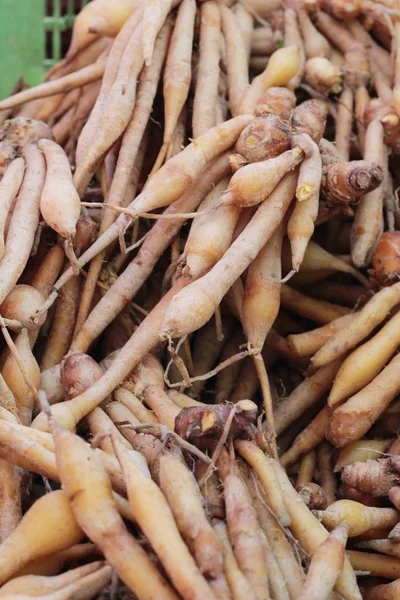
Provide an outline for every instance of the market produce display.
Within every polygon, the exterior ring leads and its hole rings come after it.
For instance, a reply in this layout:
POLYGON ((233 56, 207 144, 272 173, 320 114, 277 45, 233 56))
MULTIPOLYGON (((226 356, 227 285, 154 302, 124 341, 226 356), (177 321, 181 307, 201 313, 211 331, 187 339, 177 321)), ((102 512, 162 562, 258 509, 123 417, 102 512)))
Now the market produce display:
POLYGON ((400 277, 400 7, 392 0, 242 0, 92 0, 76 17, 68 53, 36 88, 22 89, 0 103, 0 600, 119 600, 398 600, 400 596, 400 277))

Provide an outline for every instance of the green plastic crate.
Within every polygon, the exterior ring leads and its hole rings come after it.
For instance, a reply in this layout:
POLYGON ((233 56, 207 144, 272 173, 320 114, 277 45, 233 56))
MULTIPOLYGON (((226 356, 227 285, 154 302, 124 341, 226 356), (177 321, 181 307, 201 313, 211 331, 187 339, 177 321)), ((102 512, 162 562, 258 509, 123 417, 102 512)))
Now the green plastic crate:
POLYGON ((62 32, 71 29, 74 21, 74 16, 89 0, 0 0, 0 97, 4 98, 10 94, 20 77, 30 86, 40 83, 43 79, 45 71, 61 58, 62 46, 62 32))

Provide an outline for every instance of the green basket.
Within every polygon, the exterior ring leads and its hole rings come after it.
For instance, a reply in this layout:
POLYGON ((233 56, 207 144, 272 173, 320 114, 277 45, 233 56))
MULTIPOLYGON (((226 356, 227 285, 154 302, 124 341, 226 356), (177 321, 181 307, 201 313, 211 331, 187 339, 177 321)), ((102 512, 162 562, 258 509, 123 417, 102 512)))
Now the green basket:
POLYGON ((89 0, 0 0, 0 74, 0 97, 3 98, 9 95, 18 81, 22 77, 24 82, 30 86, 40 83, 43 79, 45 71, 62 57, 62 33, 71 29, 74 21, 75 15, 89 0))

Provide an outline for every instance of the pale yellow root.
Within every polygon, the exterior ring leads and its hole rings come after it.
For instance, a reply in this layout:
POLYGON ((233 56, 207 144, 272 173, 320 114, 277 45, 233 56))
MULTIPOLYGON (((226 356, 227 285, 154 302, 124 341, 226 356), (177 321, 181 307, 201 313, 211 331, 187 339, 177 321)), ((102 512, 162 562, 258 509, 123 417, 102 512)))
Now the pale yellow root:
POLYGON ((22 329, 15 341, 15 350, 18 356, 11 353, 8 356, 2 368, 2 375, 7 385, 15 397, 16 404, 20 421, 25 425, 30 425, 32 418, 32 413, 35 402, 35 394, 32 387, 38 389, 40 385, 40 369, 33 354, 32 354, 28 332, 26 329, 22 329), (24 376, 17 361, 20 360, 26 375, 31 383, 30 387, 26 381, 24 376))
POLYGON ((241 477, 238 469, 235 464, 235 469, 231 468, 232 472, 224 473, 223 478, 228 533, 236 559, 240 568, 250 584, 256 600, 269 600, 267 566, 260 533, 260 524, 247 487, 241 477))
POLYGON ((342 571, 344 563, 346 542, 347 542, 347 529, 345 525, 340 525, 332 531, 327 539, 317 548, 312 557, 311 563, 308 570, 307 578, 299 596, 299 600, 324 600, 329 599, 329 595, 333 589, 342 571))
POLYGON ((45 161, 39 149, 33 144, 27 144, 22 150, 22 154, 25 160, 26 166, 25 174, 9 226, 4 254, 0 264, 0 305, 17 282, 24 269, 29 258, 39 221, 39 203, 45 180, 45 161))
POLYGON ((374 440, 364 439, 366 440, 361 440, 348 444, 341 449, 337 458, 334 469, 337 472, 341 471, 343 468, 356 462, 364 462, 368 460, 376 460, 382 458, 382 454, 386 452, 390 447, 392 440, 374 440))
POLYGON ((331 416, 327 431, 327 436, 334 446, 339 447, 359 439, 365 434, 399 392, 400 390, 399 366, 400 362, 400 355, 396 355, 388 365, 368 385, 353 396, 343 405, 336 409, 331 416))
MULTIPOLYGON (((108 203, 118 206, 124 206, 130 202, 131 197, 127 203, 127 193, 132 192, 132 198, 135 194, 135 190, 129 190, 136 162, 140 160, 139 146, 143 141, 145 129, 150 114, 157 88, 163 63, 168 47, 170 29, 167 26, 156 42, 152 66, 143 69, 138 82, 138 90, 132 115, 123 136, 114 175, 112 180, 107 198, 108 203)), ((79 306, 74 338, 84 324, 90 311, 97 282, 104 260, 108 253, 107 249, 100 253, 91 261, 87 277, 79 306)), ((100 236, 113 223, 116 217, 116 213, 105 208, 99 231, 100 236)))
POLYGON ((52 422, 52 431, 55 447, 58 468, 63 487, 71 505, 73 513, 87 535, 99 546, 108 562, 113 566, 127 586, 134 591, 140 600, 150 600, 157 597, 173 600, 177 600, 177 596, 140 545, 128 531, 119 515, 112 493, 111 485, 106 471, 93 450, 80 438, 69 431, 60 428, 52 422), (92 519, 95 512, 99 518, 92 519))
POLYGON ((10 208, 17 195, 23 180, 25 168, 25 162, 23 158, 17 158, 10 163, 4 174, 0 183, 0 192, 2 199, 0 214, 0 258, 2 258, 4 254, 5 240, 5 230, 7 219, 9 215, 10 208))
POLYGON ((251 84, 244 95, 241 102, 240 109, 241 114, 249 113, 253 113, 256 107, 258 100, 261 96, 268 88, 276 86, 285 86, 292 77, 297 73, 300 63, 300 57, 297 48, 293 46, 276 50, 271 56, 265 69, 262 73, 253 79, 251 84))
POLYGON ((130 449, 132 448, 128 441, 124 438, 112 421, 102 408, 98 407, 88 414, 85 420, 89 427, 90 431, 94 437, 99 436, 99 441, 98 443, 101 449, 110 454, 114 454, 114 451, 111 440, 111 435, 118 437, 125 446, 130 449))
POLYGON ((206 130, 215 125, 215 107, 217 103, 218 96, 220 49, 220 12, 218 4, 213 0, 209 0, 201 4, 200 15, 201 19, 200 36, 200 53, 193 107, 193 118, 192 123, 193 135, 194 139, 203 134, 206 130))
POLYGON ((3 586, 0 591, 0 598, 9 594, 22 594, 29 590, 29 596, 40 597, 61 589, 98 570, 105 566, 104 561, 97 561, 76 568, 68 571, 60 575, 52 577, 35 575, 27 575, 14 578, 3 586))
POLYGON ((285 8, 284 13, 284 46, 288 48, 296 48, 299 64, 295 74, 285 85, 291 90, 297 89, 303 77, 305 64, 305 53, 303 39, 299 27, 296 11, 291 8, 285 8))
POLYGON ((362 345, 346 358, 335 379, 328 401, 329 406, 334 407, 342 401, 362 389, 371 382, 384 366, 394 353, 400 343, 400 313, 396 313, 386 324, 372 339, 362 345))
POLYGON ((267 497, 267 503, 282 526, 290 526, 290 517, 284 503, 281 490, 271 465, 271 460, 266 457, 262 450, 257 447, 253 443, 242 440, 238 440, 234 446, 239 453, 253 468, 259 476, 267 497))
POLYGON ((297 600, 297 596, 304 583, 305 579, 302 569, 293 551, 293 548, 287 539, 285 531, 260 496, 257 482, 253 486, 257 492, 257 496, 255 499, 262 527, 286 584, 291 600, 297 600))
POLYGON ((288 342, 293 351, 297 353, 300 356, 310 356, 314 354, 338 331, 343 328, 343 331, 357 317, 358 313, 356 312, 338 318, 323 326, 313 330, 307 331, 303 333, 292 334, 288 336, 288 342))
MULTIPOLYGON (((377 188, 361 197, 357 207, 353 224, 351 238, 351 252, 353 264, 358 267, 364 267, 369 261, 370 257, 374 250, 380 234, 383 230, 383 201, 385 193, 385 182, 383 181, 377 188)), ((380 166, 386 172, 388 156, 385 150, 383 136, 384 134, 382 124, 378 121, 372 121, 368 126, 365 137, 365 142, 364 159, 372 162, 380 166)))
POLYGON ((149 4, 144 4, 144 8, 142 20, 143 27, 142 42, 142 50, 146 66, 150 66, 152 63, 154 49, 156 38, 166 19, 173 5, 179 4, 179 2, 173 2, 173 0, 167 0, 163 1, 159 0, 150 0, 149 4))
MULTIPOLYGON (((283 496, 288 510, 291 516, 291 530, 293 534, 307 552, 312 555, 323 542, 328 538, 329 534, 323 526, 302 501, 299 501, 299 497, 292 485, 284 469, 274 460, 273 466, 283 492, 283 496)), ((345 558, 343 569, 336 583, 335 590, 347 600, 361 600, 361 595, 354 572, 347 558, 345 558)))
POLYGON ((349 537, 354 537, 375 529, 389 529, 396 525, 400 515, 397 510, 390 508, 367 507, 360 503, 350 500, 345 499, 337 501, 332 504, 324 511, 317 511, 318 517, 325 526, 331 529, 341 524, 345 524, 348 529, 348 533, 349 537))
POLYGON ((120 387, 114 392, 114 396, 116 400, 128 408, 131 412, 141 423, 145 423, 156 424, 159 422, 157 418, 154 413, 146 408, 139 399, 135 396, 127 389, 120 387))
POLYGON ((220 540, 223 548, 224 568, 225 574, 232 593, 233 600, 255 600, 255 596, 252 588, 249 582, 241 570, 238 564, 231 545, 227 531, 226 525, 223 521, 215 520, 213 524, 214 529, 220 540))
POLYGON ((35 87, 27 89, 0 102, 0 110, 8 108, 13 108, 33 99, 40 98, 57 94, 61 92, 67 92, 71 90, 88 84, 99 79, 103 76, 105 65, 105 60, 99 60, 99 61, 80 70, 65 76, 61 78, 43 83, 35 87))
POLYGON ((157 485, 150 477, 150 472, 146 475, 136 466, 129 453, 118 440, 113 439, 114 447, 126 479, 128 495, 132 510, 139 524, 164 566, 179 593, 187 600, 194 599, 215 598, 208 584, 201 574, 180 535, 170 508, 166 499, 157 485), (157 521, 153 517, 154 513, 158 515, 157 521))
MULTIPOLYGON (((387 579, 400 579, 400 559, 394 557, 378 555, 374 553, 368 553, 351 550, 347 550, 346 554, 353 568, 358 571, 367 571, 370 576, 379 577, 383 577, 387 579)), ((397 597, 393 596, 393 600, 397 597)), ((386 600, 385 595, 383 598, 386 600)), ((381 600, 378 596, 378 599, 381 600)), ((389 598, 391 600, 390 595, 389 598)))
POLYGON ((222 23, 222 29, 225 41, 227 58, 228 84, 229 99, 231 112, 234 117, 240 113, 240 105, 242 97, 249 85, 248 66, 248 56, 244 40, 241 34, 240 26, 236 19, 234 14, 228 7, 221 5, 220 7, 222 23))
POLYGON ((79 542, 84 534, 76 522, 65 494, 61 491, 55 491, 39 498, 26 513, 18 526, 14 531, 1 545, 0 558, 0 582, 4 583, 16 572, 29 562, 35 559, 66 549, 79 542))
POLYGON ((390 287, 384 288, 374 295, 362 309, 358 311, 350 323, 347 323, 335 333, 331 335, 324 345, 318 350, 311 360, 314 369, 322 366, 344 354, 368 336, 387 316, 387 315, 400 300, 400 283, 396 283, 390 287))
POLYGON ((160 487, 168 502, 182 536, 194 556, 200 571, 208 578, 216 578, 223 573, 223 562, 222 547, 205 514, 203 506, 203 500, 195 479, 191 472, 181 459, 170 453, 165 453, 160 456, 158 463, 158 476, 160 487))

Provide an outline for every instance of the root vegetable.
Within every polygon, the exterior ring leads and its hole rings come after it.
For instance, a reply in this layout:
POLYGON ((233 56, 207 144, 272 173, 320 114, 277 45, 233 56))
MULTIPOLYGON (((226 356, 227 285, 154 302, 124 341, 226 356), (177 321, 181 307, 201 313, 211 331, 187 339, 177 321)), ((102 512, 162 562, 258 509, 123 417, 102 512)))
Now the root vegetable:
MULTIPOLYGON (((32 413, 35 401, 35 396, 22 375, 17 362, 14 356, 11 353, 7 358, 2 369, 2 375, 5 381, 15 398, 19 417, 22 423, 26 425, 30 424, 32 417, 32 413)), ((15 346, 27 374, 34 387, 38 390, 40 383, 40 370, 35 358, 32 353, 27 330, 23 329, 19 334, 15 342, 15 346)))
POLYGON ((214 528, 223 546, 224 564, 224 569, 232 594, 234 600, 254 600, 255 598, 254 593, 248 580, 240 569, 232 548, 228 535, 225 523, 221 521, 215 521, 214 528))
POLYGON ((318 516, 324 525, 331 529, 341 524, 347 525, 349 537, 354 537, 372 529, 383 528, 390 528, 398 522, 399 514, 396 510, 389 508, 384 508, 366 507, 360 503, 349 500, 340 500, 330 505, 325 511, 318 511, 318 516))
POLYGON ((292 90, 296 89, 303 77, 304 72, 305 56, 303 40, 300 30, 296 12, 291 8, 285 8, 284 13, 284 47, 296 47, 299 61, 299 64, 295 74, 285 85, 292 90))
POLYGON ((8 166, 0 183, 1 206, 0 217, 0 258, 2 258, 4 254, 5 244, 5 232, 6 224, 10 209, 19 191, 23 180, 25 168, 25 162, 23 158, 16 158, 8 166))
MULTIPOLYGON (((273 31, 269 24, 267 22, 264 26, 255 28, 253 29, 250 43, 251 43, 250 51, 252 55, 266 56, 270 56, 276 49, 276 42, 273 31)), ((239 26, 240 28, 240 21, 239 26)))
POLYGON ((135 592, 139 599, 150 599, 159 596, 176 600, 176 595, 158 571, 137 541, 128 532, 118 512, 114 501, 108 476, 100 460, 93 450, 81 439, 71 432, 61 428, 52 422, 52 429, 58 470, 63 487, 77 521, 85 532, 101 549, 106 559, 117 571, 122 580, 135 592), (96 509, 101 517, 93 520, 93 513, 96 509))
POLYGON ((85 160, 88 149, 96 133, 103 110, 106 99, 115 80, 118 70, 121 57, 126 47, 128 41, 133 31, 140 22, 143 12, 139 9, 127 20, 116 37, 111 46, 106 62, 100 90, 94 107, 89 117, 80 134, 76 149, 76 166, 80 165, 85 160))
POLYGON ((327 432, 327 437, 335 446, 340 447, 352 441, 356 441, 366 433, 375 421, 398 393, 400 389, 400 383, 397 376, 398 363, 400 359, 397 355, 369 384, 349 399, 346 403, 335 410, 330 419, 327 432))
POLYGON ((391 583, 369 587, 366 591, 365 596, 365 600, 395 600, 400 590, 400 584, 398 580, 391 583))
MULTIPOLYGON (((200 11, 201 24, 200 27, 200 44, 199 61, 193 105, 193 112, 192 127, 194 139, 205 134, 205 132, 216 124, 215 117, 215 107, 217 103, 220 72, 219 62, 220 60, 220 10, 218 4, 214 0, 210 0, 202 3, 200 11)), ((253 110, 249 110, 249 114, 252 114, 253 110)))
POLYGON ((244 40, 247 56, 250 56, 251 52, 251 47, 253 34, 255 30, 253 17, 249 9, 244 7, 244 5, 238 3, 233 6, 234 13, 239 25, 244 40))
POLYGON ((363 462, 356 462, 343 468, 341 475, 343 483, 375 497, 386 496, 392 488, 399 485, 400 481, 399 468, 400 470, 400 460, 395 455, 375 460, 368 459, 363 462))
POLYGON ((74 176, 74 184, 80 197, 84 193, 89 182, 103 157, 123 132, 130 121, 136 96, 137 79, 142 68, 144 60, 141 47, 142 32, 143 28, 141 24, 135 28, 130 37, 123 52, 117 73, 105 99, 98 125, 97 135, 93 138, 90 147, 86 148, 86 155, 82 157, 82 163, 78 163, 74 176))
POLYGON ((27 575, 14 578, 3 586, 0 592, 0 597, 10 594, 23 594, 29 589, 29 596, 38 597, 47 595, 59 590, 93 573, 97 572, 105 566, 105 562, 97 561, 70 570, 60 575, 50 577, 35 575, 27 575))
POLYGON ((45 180, 45 165, 43 157, 37 147, 31 143, 23 148, 22 152, 26 165, 25 175, 10 223, 3 257, 0 264, 0 302, 1 304, 17 282, 28 260, 39 221, 39 203, 45 180))
POLYGON ((144 8, 142 20, 143 27, 142 42, 142 51, 146 67, 147 66, 151 66, 156 38, 163 26, 170 11, 174 4, 179 4, 179 2, 173 2, 173 0, 166 0, 162 2, 159 0, 151 0, 148 5, 144 5, 144 8))
POLYGON ((267 459, 262 451, 252 443, 244 440, 236 440, 235 447, 239 454, 251 465, 258 475, 264 488, 267 502, 274 515, 283 526, 290 526, 290 517, 283 501, 282 492, 271 465, 272 459, 267 459))
MULTIPOLYGON (((375 248, 377 238, 383 229, 383 218, 382 213, 384 189, 386 188, 381 180, 380 184, 366 194, 360 199, 353 224, 351 240, 351 251, 353 263, 358 267, 365 266, 369 259, 375 248)), ((366 131, 364 156, 365 160, 375 162, 384 173, 387 168, 387 156, 385 152, 383 138, 383 129, 381 124, 377 121, 372 121, 369 125, 366 131)))
POLYGON ((373 330, 377 326, 385 319, 388 313, 400 301, 400 285, 395 284, 389 288, 384 288, 372 297, 361 310, 357 312, 354 318, 330 337, 311 359, 313 368, 319 367, 342 355, 368 336, 373 330))
POLYGON ((216 578, 222 573, 223 563, 222 547, 215 532, 208 521, 203 508, 201 495, 193 475, 183 462, 177 457, 170 453, 164 453, 159 458, 157 468, 160 487, 169 504, 179 529, 193 555, 202 574, 209 578, 216 578))
POLYGON ((261 74, 254 78, 250 86, 246 91, 241 101, 240 110, 241 114, 254 112, 258 101, 261 96, 268 88, 276 86, 285 86, 292 77, 297 73, 300 63, 299 53, 295 46, 290 46, 277 50, 272 54, 265 69, 261 74))
POLYGON ((400 343, 400 315, 396 313, 373 338, 359 347, 345 360, 338 373, 335 379, 328 401, 329 406, 333 407, 360 390, 361 390, 373 380, 391 357, 400 343))
POLYGON ((315 58, 316 57, 329 58, 330 50, 330 45, 324 36, 316 29, 306 10, 300 9, 297 14, 302 35, 303 36, 304 48, 307 59, 315 58))
POLYGON ((342 571, 345 557, 345 550, 347 539, 347 527, 340 525, 332 531, 327 539, 317 548, 312 557, 306 580, 299 597, 300 600, 321 600, 328 598, 337 581, 342 571))
POLYGON ((335 472, 340 472, 343 468, 358 462, 364 462, 370 460, 376 460, 380 458, 383 452, 385 452, 390 448, 391 440, 371 440, 365 439, 354 442, 342 448, 337 458, 335 466, 335 472))
MULTIPOLYGON (((258 162, 273 158, 290 149, 291 139, 289 121, 281 118, 277 115, 270 114, 258 117, 253 120, 242 132, 235 146, 235 152, 239 154, 231 156, 231 164, 234 165, 235 161, 239 161, 241 166, 247 162, 258 162)), ((270 88, 273 89, 282 89, 280 88, 270 88)))
POLYGON ((221 13, 221 24, 226 46, 227 58, 228 85, 230 108, 233 116, 240 114, 240 104, 243 96, 249 85, 248 70, 248 57, 244 41, 241 34, 240 27, 236 19, 234 14, 228 7, 221 5, 220 9, 221 13))
POLYGON ((357 548, 370 549, 378 552, 382 554, 385 554, 399 558, 400 556, 400 548, 397 542, 386 539, 377 539, 373 540, 370 540, 357 543, 357 548))
POLYGON ((396 558, 392 557, 360 552, 354 550, 350 550, 345 552, 353 568, 359 571, 368 571, 370 576, 379 577, 383 577, 387 579, 398 579, 400 572, 400 560, 396 558))
POLYGON ((293 143, 301 147, 305 153, 305 157, 300 166, 296 194, 297 202, 289 219, 288 226, 288 235, 290 240, 292 251, 292 265, 294 270, 298 271, 302 262, 309 241, 314 231, 314 224, 318 214, 319 196, 322 173, 322 165, 319 148, 307 134, 303 133, 292 136, 293 143))
POLYGON ((83 8, 78 15, 74 23, 71 42, 66 58, 67 64, 80 52, 95 40, 98 35, 103 35, 115 36, 129 16, 139 5, 138 0, 123 0, 118 2, 114 5, 112 10, 106 0, 96 0, 83 8))
MULTIPOLYGON (((7 319, 19 320, 23 326, 28 328, 32 328, 32 323, 29 319, 30 315, 37 310, 44 300, 43 295, 35 287, 17 283, 6 297, 0 308, 2 316, 7 319)), ((35 325, 35 328, 42 326, 46 318, 46 313, 44 313, 35 325)))
POLYGON ((316 450, 312 450, 304 455, 301 461, 297 478, 296 483, 296 487, 300 487, 304 484, 312 482, 314 478, 315 471, 316 465, 316 450))
MULTIPOLYGON (((327 538, 329 534, 322 525, 309 510, 303 502, 298 500, 298 496, 290 482, 283 468, 276 461, 272 463, 281 488, 283 493, 286 506, 291 517, 291 523, 290 527, 292 532, 303 546, 306 551, 313 554, 316 550, 327 538)), ((347 558, 345 558, 342 572, 339 576, 336 583, 335 590, 346 599, 351 600, 361 599, 361 595, 356 580, 355 575, 351 567, 347 558)))
POLYGON ((0 580, 3 584, 16 572, 32 560, 66 549, 79 542, 84 535, 73 515, 66 495, 60 490, 48 494, 38 499, 27 512, 16 529, 1 545, 0 560, 0 580))
POLYGON ((13 463, 0 459, 0 478, 1 500, 2 510, 0 514, 0 540, 2 544, 12 533, 16 528, 21 520, 22 516, 21 497, 21 484, 19 475, 16 468, 13 463))
POLYGON ((103 76, 105 65, 105 54, 99 57, 98 61, 83 68, 75 72, 66 75, 58 79, 51 80, 13 95, 5 99, 0 102, 0 110, 4 110, 9 108, 13 108, 29 101, 61 93, 65 93, 88 84, 99 79, 103 76))
POLYGON ((328 502, 325 494, 322 488, 318 484, 314 483, 304 483, 300 485, 298 483, 296 486, 296 490, 302 500, 310 509, 315 510, 323 510, 327 508, 328 502))
POLYGON ((308 59, 305 64, 305 79, 315 90, 324 94, 336 94, 340 92, 342 87, 342 79, 340 69, 327 58, 319 56, 316 56, 308 59))
POLYGON ((144 407, 141 401, 128 390, 122 387, 117 389, 114 393, 115 399, 122 404, 128 408, 131 412, 140 422, 144 423, 148 423, 157 424, 158 420, 154 413, 144 407))
POLYGON ((206 581, 201 574, 180 535, 170 508, 164 496, 161 491, 149 475, 144 475, 136 466, 130 457, 130 454, 117 439, 113 439, 114 447, 126 479, 128 496, 133 512, 137 519, 139 524, 155 550, 177 589, 183 598, 215 598, 206 581), (157 523, 153 517, 153 512, 158 515, 157 523), (164 544, 167 538, 168 545, 164 544))
POLYGON ((251 497, 244 483, 237 472, 234 471, 223 477, 226 509, 227 529, 234 553, 239 567, 249 582, 256 600, 269 599, 268 584, 268 576, 264 550, 260 537, 260 526, 255 509, 252 505, 251 497))
MULTIPOLYGON (((146 188, 128 207, 134 211, 140 213, 170 204, 181 196, 202 170, 215 156, 220 154, 232 145, 237 138, 241 130, 248 124, 251 119, 250 115, 243 115, 226 122, 210 130, 203 136, 188 146, 179 154, 171 159, 154 175, 146 188)), ((123 213, 117 220, 77 261, 79 267, 83 266, 116 239, 132 220, 132 216, 123 213)), ((57 294, 57 290, 72 276, 72 269, 66 272, 55 285, 53 294, 49 297, 42 309, 47 309, 53 302, 57 294)))
POLYGON ((52 323, 40 364, 43 371, 59 364, 68 351, 74 330, 76 319, 81 285, 80 284, 80 275, 71 278, 61 290, 55 305, 55 309, 52 323))
POLYGON ((231 440, 243 434, 254 420, 256 415, 256 406, 251 400, 243 400, 234 405, 229 404, 212 406, 207 405, 191 407, 179 411, 175 418, 175 432, 185 440, 191 441, 200 447, 213 447, 224 432, 226 423, 231 419, 228 433, 231 440))
POLYGON ((268 240, 276 226, 280 223, 294 193, 296 174, 288 173, 264 203, 260 207, 248 225, 213 269, 206 275, 186 288, 176 295, 166 313, 161 330, 172 337, 179 337, 200 327, 208 321, 226 292, 255 257, 261 248, 268 240), (185 306, 185 313, 182 312, 181 306, 185 306), (230 265, 229 270, 225 269, 225 265, 230 265), (275 203, 275 197, 279 203, 279 207, 275 203), (210 289, 209 281, 213 282, 210 289))
POLYGON ((383 179, 383 170, 379 165, 368 161, 352 161, 347 163, 343 162, 330 165, 324 168, 322 183, 322 189, 329 202, 346 204, 354 201, 364 195, 376 191, 382 183, 383 179))
POLYGON ((348 161, 350 157, 350 140, 352 132, 353 114, 354 95, 351 89, 345 88, 341 94, 337 117, 337 125, 335 135, 335 145, 338 151, 342 156, 344 160, 348 161))
MULTIPOLYGON (((174 220, 159 220, 150 232, 138 253, 137 257, 132 261, 118 279, 93 310, 72 344, 72 349, 85 351, 94 340, 116 316, 126 304, 128 298, 132 298, 150 274, 159 257, 183 225, 184 219, 178 218, 174 220)), ((227 155, 223 155, 208 166, 181 197, 167 209, 167 214, 180 213, 196 209, 201 200, 210 192, 215 183, 220 180, 228 169, 227 155)))
POLYGON ((163 144, 153 169, 153 173, 161 165, 170 146, 179 117, 187 99, 191 80, 191 60, 194 30, 194 23, 196 11, 196 5, 194 0, 183 0, 179 8, 175 25, 171 38, 164 71, 163 84, 165 123, 164 128, 163 144))
POLYGON ((381 236, 378 244, 371 258, 371 264, 373 271, 373 276, 380 284, 385 285, 392 283, 396 278, 400 272, 399 251, 399 246, 400 236, 398 231, 387 231, 381 236))
POLYGON ((275 426, 278 435, 296 420, 305 411, 324 396, 331 386, 335 376, 340 366, 340 361, 335 361, 318 370, 311 377, 307 378, 286 398, 282 400, 274 412, 275 426))
POLYGON ((185 270, 190 278, 197 279, 198 274, 204 272, 204 264, 214 266, 229 247, 241 210, 235 205, 219 205, 221 197, 229 182, 229 178, 224 178, 216 184, 199 206, 198 211, 208 213, 195 219, 191 226, 185 246, 184 252, 186 265, 185 270))

